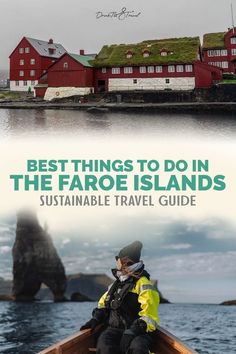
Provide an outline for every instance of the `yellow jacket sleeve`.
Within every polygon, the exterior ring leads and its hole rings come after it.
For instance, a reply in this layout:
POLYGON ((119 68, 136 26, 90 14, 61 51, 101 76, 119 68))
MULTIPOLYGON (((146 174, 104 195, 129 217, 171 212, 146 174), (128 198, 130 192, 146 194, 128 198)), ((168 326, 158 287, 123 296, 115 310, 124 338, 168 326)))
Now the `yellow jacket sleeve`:
POLYGON ((104 293, 100 299, 98 303, 98 308, 105 308, 105 301, 108 291, 104 293))
POLYGON ((132 291, 138 294, 138 301, 141 305, 141 309, 139 313, 140 318, 146 322, 147 326, 147 332, 151 332, 155 330, 156 330, 157 327, 159 322, 158 312, 158 308, 160 301, 159 293, 158 292, 156 288, 150 280, 149 280, 145 277, 141 277, 137 282, 135 287, 132 291))

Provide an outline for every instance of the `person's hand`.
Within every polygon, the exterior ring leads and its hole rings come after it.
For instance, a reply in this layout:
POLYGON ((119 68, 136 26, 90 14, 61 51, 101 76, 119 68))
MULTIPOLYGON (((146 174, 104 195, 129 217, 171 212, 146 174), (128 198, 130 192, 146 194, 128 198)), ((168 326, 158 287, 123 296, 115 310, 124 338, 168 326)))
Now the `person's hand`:
POLYGON ((122 336, 120 343, 120 347, 122 354, 125 354, 128 350, 132 341, 136 336, 132 331, 131 329, 126 329, 128 330, 125 330, 122 336))
POLYGON ((96 327, 99 323, 96 319, 93 318, 91 319, 82 326, 81 326, 80 330, 91 329, 91 331, 94 331, 96 327))

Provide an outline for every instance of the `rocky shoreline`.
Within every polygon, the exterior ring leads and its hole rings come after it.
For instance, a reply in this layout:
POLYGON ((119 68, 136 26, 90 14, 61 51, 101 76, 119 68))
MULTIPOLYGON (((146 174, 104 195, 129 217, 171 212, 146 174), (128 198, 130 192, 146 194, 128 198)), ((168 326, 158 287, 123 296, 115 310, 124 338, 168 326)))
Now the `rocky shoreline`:
POLYGON ((20 109, 61 110, 71 110, 86 111, 91 114, 98 114, 100 113, 105 114, 109 112, 123 112, 146 113, 199 113, 215 113, 236 112, 236 102, 198 102, 162 103, 103 103, 91 102, 87 103, 67 102, 47 102, 34 100, 36 101, 4 101, 0 102, 0 109, 20 109))

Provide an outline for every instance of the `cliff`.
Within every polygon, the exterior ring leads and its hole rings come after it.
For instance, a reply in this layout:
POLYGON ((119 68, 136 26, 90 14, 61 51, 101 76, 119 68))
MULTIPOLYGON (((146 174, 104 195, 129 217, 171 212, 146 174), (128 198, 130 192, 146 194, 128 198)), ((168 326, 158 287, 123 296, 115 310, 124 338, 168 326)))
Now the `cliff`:
POLYGON ((225 301, 220 304, 221 305, 232 306, 236 306, 236 300, 227 300, 229 301, 225 301))
POLYGON ((16 301, 32 301, 39 290, 42 284, 46 284, 51 289, 55 301, 60 301, 64 299, 64 294, 66 287, 66 279, 64 267, 59 257, 49 234, 40 226, 35 213, 31 211, 27 211, 23 210, 18 213, 17 218, 16 236, 13 248, 13 288, 12 293, 16 301))

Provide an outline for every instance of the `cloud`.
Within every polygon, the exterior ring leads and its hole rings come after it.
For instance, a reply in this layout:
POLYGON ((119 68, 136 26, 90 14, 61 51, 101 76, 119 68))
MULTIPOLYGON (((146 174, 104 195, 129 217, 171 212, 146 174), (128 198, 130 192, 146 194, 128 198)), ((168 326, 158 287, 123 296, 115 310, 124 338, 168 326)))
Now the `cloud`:
POLYGON ((161 246, 162 249, 173 250, 179 250, 188 249, 192 247, 192 245, 190 244, 185 243, 183 244, 171 244, 163 246, 161 246))
POLYGON ((0 254, 4 254, 12 252, 11 251, 11 247, 7 246, 1 246, 0 249, 0 254))

